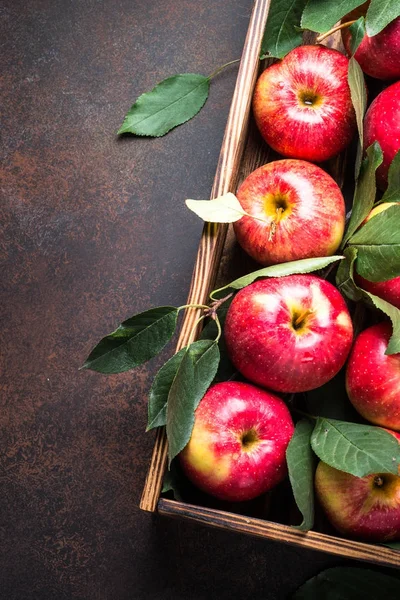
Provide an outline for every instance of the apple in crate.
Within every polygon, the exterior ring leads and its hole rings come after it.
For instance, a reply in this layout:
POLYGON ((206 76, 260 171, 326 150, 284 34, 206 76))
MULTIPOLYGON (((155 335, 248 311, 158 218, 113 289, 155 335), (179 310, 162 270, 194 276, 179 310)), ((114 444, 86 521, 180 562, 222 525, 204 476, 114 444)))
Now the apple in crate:
POLYGON ((251 382, 279 392, 300 392, 317 388, 331 379, 343 366, 351 348, 353 333, 352 322, 345 302, 339 291, 329 282, 314 275, 290 275, 285 277, 269 278, 252 283, 238 292, 228 309, 224 330, 227 349, 234 365, 251 382))
MULTIPOLYGON (((373 542, 384 542, 400 540, 400 477, 391 473, 373 474, 360 478, 333 468, 325 463, 319 461, 315 476, 315 487, 317 497, 330 523, 343 535, 359 540, 373 542)), ((400 435, 389 431, 395 436, 400 440, 400 435)))
POLYGON ((268 265, 306 258, 333 255, 339 246, 343 235, 345 220, 345 203, 340 189, 332 177, 319 167, 303 160, 285 159, 267 164, 257 169, 248 176, 241 185, 237 193, 237 197, 243 209, 249 216, 244 216, 234 223, 236 238, 245 251, 258 262, 264 265, 268 265))
POLYGON ((211 386, 201 401, 195 413, 195 421, 190 441, 179 456, 183 470, 189 479, 202 490, 222 500, 237 502, 253 499, 274 487, 286 476, 287 471, 285 455, 286 449, 294 431, 294 427, 289 410, 283 401, 273 394, 247 383, 237 382, 223 382, 211 386))
POLYGON ((276 151, 284 156, 318 162, 324 161, 340 153, 350 142, 356 130, 356 119, 347 78, 349 61, 341 52, 318 45, 303 45, 290 51, 281 61, 267 68, 261 75, 256 84, 253 99, 253 111, 256 123, 263 138, 276 151))
MULTIPOLYGON (((357 285, 363 289, 385 300, 394 306, 400 309, 400 276, 386 281, 378 282, 372 282, 355 273, 354 278, 357 285)), ((398 204, 400 208, 400 203, 392 202, 386 202, 375 207, 369 214, 365 220, 364 223, 368 221, 379 213, 384 211, 391 206, 398 204)))
MULTIPOLYGON (((396 80, 400 78, 400 16, 388 24, 382 31, 375 35, 370 37, 366 33, 364 36, 354 55, 364 73, 374 78, 382 80, 396 80)), ((367 8, 369 3, 365 3, 344 17, 341 22, 347 22, 361 17, 366 15, 367 8)), ((352 56, 351 47, 352 34, 349 28, 342 29, 342 30, 342 37, 344 45, 348 54, 352 56)))
POLYGON ((383 162, 378 168, 376 173, 378 186, 382 189, 386 189, 389 166, 396 154, 400 149, 400 80, 385 89, 377 96, 371 104, 366 113, 364 121, 364 148, 368 148, 376 140, 381 147, 383 154, 383 162))
POLYGON ((346 372, 346 386, 348 395, 355 409, 367 420, 374 424, 389 428, 396 431, 400 431, 400 354, 385 355, 392 332, 392 325, 388 322, 383 322, 369 327, 359 334, 356 339, 348 361, 346 372))

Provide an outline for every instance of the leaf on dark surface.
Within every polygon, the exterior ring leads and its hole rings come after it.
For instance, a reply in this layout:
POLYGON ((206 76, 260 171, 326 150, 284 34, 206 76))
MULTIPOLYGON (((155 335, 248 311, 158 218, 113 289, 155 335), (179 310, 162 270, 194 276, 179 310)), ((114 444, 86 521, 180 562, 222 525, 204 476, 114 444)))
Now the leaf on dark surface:
POLYGON ((366 29, 368 36, 372 37, 376 35, 386 27, 391 21, 400 16, 400 5, 399 0, 371 0, 366 16, 366 29))
POLYGON ((398 151, 393 160, 389 168, 388 175, 388 186, 382 197, 381 202, 400 202, 400 151, 398 151))
POLYGON ((397 474, 400 461, 400 446, 396 438, 384 430, 371 425, 365 425, 318 417, 311 439, 312 449, 321 460, 332 467, 358 477, 363 477, 370 474, 379 473, 390 473, 397 474))
POLYGON ((169 462, 183 450, 190 438, 193 427, 195 410, 215 376, 219 361, 219 352, 217 342, 210 340, 201 340, 188 347, 183 357, 171 386, 168 396, 166 422, 166 430, 168 441, 169 462))
POLYGON ((214 290, 209 297, 214 298, 216 294, 221 292, 229 288, 237 289, 241 289, 252 283, 257 279, 263 277, 280 277, 295 274, 308 273, 322 269, 334 262, 344 259, 343 256, 335 256, 310 258, 273 265, 256 271, 246 275, 217 290, 214 290))
POLYGON ((301 22, 301 26, 306 29, 320 33, 323 33, 329 30, 346 15, 355 8, 363 4, 365 0, 339 0, 335 2, 327 2, 319 0, 309 0, 303 12, 301 22))
POLYGON ((262 42, 260 58, 271 57, 282 58, 291 50, 302 43, 302 32, 299 32, 299 28, 302 12, 308 0, 281 0, 278 2, 271 2, 268 18, 262 42))
POLYGON ((142 364, 159 353, 172 337, 176 327, 178 309, 174 307, 164 307, 154 308, 136 315, 125 321, 113 332, 102 339, 92 351, 82 367, 106 374, 119 373, 124 372, 142 364))
POLYGON ((311 435, 314 425, 307 420, 303 419, 297 423, 294 434, 290 441, 286 452, 286 456, 290 481, 294 497, 297 505, 303 517, 303 522, 297 527, 303 531, 308 531, 313 527, 314 517, 314 477, 315 457, 310 444, 311 435))
POLYGON ((204 221, 218 223, 230 223, 235 222, 242 218, 247 213, 243 210, 239 201, 233 193, 228 193, 217 198, 210 200, 193 200, 189 199, 185 201, 187 207, 204 221))
POLYGON ((383 596, 387 600, 397 600, 400 596, 400 581, 396 578, 374 570, 360 567, 334 567, 323 571, 310 579, 298 589, 292 597, 293 600, 376 600, 383 596))
POLYGON ((382 152, 379 143, 375 142, 367 149, 365 159, 362 161, 359 175, 355 189, 351 216, 341 245, 342 248, 368 215, 372 209, 375 201, 376 193, 375 171, 382 162, 383 158, 382 152))
POLYGON ((142 94, 132 106, 126 115, 123 123, 117 134, 130 133, 141 136, 159 137, 164 135, 173 128, 189 120, 198 113, 207 100, 209 88, 209 78, 199 74, 186 73, 172 76, 159 83, 149 92, 142 94))
POLYGON ((356 269, 359 274, 366 279, 374 282, 381 281, 385 281, 400 276, 400 203, 392 206, 374 216, 354 233, 348 241, 349 246, 354 246, 357 250, 357 260, 356 269))

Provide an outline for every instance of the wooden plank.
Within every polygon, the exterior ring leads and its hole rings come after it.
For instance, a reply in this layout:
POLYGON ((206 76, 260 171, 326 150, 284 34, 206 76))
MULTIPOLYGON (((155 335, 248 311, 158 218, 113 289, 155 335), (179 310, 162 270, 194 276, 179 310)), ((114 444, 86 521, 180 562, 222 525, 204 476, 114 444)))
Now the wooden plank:
MULTIPOLYGON (((245 42, 234 93, 226 127, 211 195, 211 199, 236 189, 238 175, 247 133, 252 93, 259 70, 259 58, 262 39, 271 0, 255 0, 245 42)), ((195 264, 187 304, 207 304, 209 293, 213 289, 228 228, 225 224, 216 224, 208 223, 204 227, 195 264)), ((158 430, 149 470, 146 480, 140 504, 142 510, 155 512, 159 498, 166 465, 168 448, 164 428, 158 430)), ((191 342, 198 334, 200 326, 196 326, 201 311, 191 310, 185 313, 177 345, 177 351, 191 342)))
POLYGON ((218 510, 201 507, 166 499, 160 499, 158 506, 158 512, 163 515, 192 521, 223 530, 229 530, 267 539, 274 540, 292 545, 345 557, 393 567, 400 567, 400 553, 387 547, 359 542, 315 532, 302 532, 292 527, 275 523, 265 520, 253 518, 218 510))

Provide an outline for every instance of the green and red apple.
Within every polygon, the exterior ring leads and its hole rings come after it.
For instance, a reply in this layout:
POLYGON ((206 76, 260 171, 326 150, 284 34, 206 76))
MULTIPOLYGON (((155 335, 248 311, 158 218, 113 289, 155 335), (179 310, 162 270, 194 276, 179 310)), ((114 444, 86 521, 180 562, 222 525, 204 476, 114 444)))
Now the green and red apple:
POLYGON ((292 275, 284 277, 263 279, 255 282, 239 291, 231 303, 226 317, 224 331, 227 350, 234 365, 249 381, 278 392, 300 392, 317 388, 331 379, 342 368, 350 351, 353 335, 352 322, 345 302, 337 288, 322 278, 312 275, 292 275))
POLYGON ((302 160, 286 159, 272 162, 262 166, 251 173, 242 183, 237 193, 237 197, 243 209, 248 214, 234 223, 236 238, 245 251, 255 260, 263 265, 268 265, 306 258, 333 255, 339 246, 343 235, 345 220, 345 203, 340 189, 331 176, 318 166, 302 160))
POLYGON ((284 402, 273 394, 249 384, 240 382, 223 382, 211 386, 196 409, 194 425, 190 440, 179 456, 183 470, 189 479, 202 490, 220 499, 232 502, 250 500, 262 494, 281 482, 287 473, 285 452, 294 431, 294 427, 290 413, 284 402))
POLYGON ((348 83, 348 58, 338 51, 319 45, 303 45, 290 51, 281 61, 267 68, 261 75, 256 84, 253 99, 253 111, 256 123, 263 138, 274 150, 286 157, 308 160, 312 162, 322 162, 340 153, 351 141, 356 131, 356 119, 348 83))

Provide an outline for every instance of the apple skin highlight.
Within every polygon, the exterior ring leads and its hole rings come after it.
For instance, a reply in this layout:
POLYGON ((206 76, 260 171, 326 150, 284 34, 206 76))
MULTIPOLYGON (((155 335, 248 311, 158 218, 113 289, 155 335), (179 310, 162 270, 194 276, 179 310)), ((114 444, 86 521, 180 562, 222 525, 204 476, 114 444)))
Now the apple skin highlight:
POLYGON ((303 45, 289 52, 283 60, 267 68, 257 80, 253 97, 253 112, 257 126, 264 140, 276 151, 286 157, 308 160, 312 162, 322 162, 340 153, 351 141, 356 131, 356 120, 348 83, 348 58, 338 51, 319 45, 303 45))
POLYGON ((294 425, 288 408, 280 398, 271 393, 246 383, 238 382, 224 382, 211 386, 196 409, 194 425, 190 441, 179 456, 181 465, 188 478, 200 489, 220 499, 233 502, 250 500, 269 490, 283 480, 287 473, 286 459, 285 455, 287 446, 294 432, 294 425))

